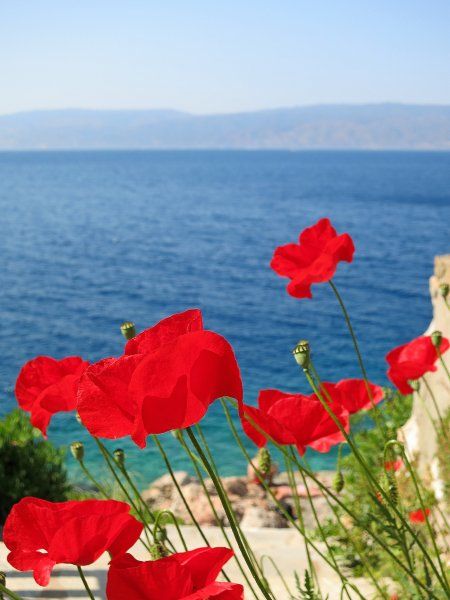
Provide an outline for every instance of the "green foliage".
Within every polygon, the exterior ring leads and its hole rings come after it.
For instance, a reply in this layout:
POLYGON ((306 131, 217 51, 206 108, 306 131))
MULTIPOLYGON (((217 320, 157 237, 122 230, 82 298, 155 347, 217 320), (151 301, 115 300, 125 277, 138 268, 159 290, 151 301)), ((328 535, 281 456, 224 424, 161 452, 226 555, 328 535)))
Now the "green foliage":
MULTIPOLYGON (((304 577, 303 586, 297 571, 295 574, 296 587, 299 594, 298 600, 322 600, 322 596, 317 592, 315 590, 314 582, 312 577, 308 570, 305 570, 304 577)), ((328 597, 323 600, 327 600, 328 597)))
POLYGON ((70 489, 64 464, 64 450, 56 449, 50 442, 43 440, 41 434, 31 426, 29 419, 23 411, 16 409, 7 415, 0 423, 0 524, 4 522, 13 504, 25 496, 33 496, 52 501, 61 501, 65 500, 70 489))
MULTIPOLYGON (((398 450, 392 447, 384 458, 384 450, 387 440, 398 440, 398 431, 410 417, 412 408, 412 397, 389 392, 376 417, 372 411, 366 416, 355 415, 352 421, 352 438, 376 479, 388 497, 389 503, 382 496, 371 491, 354 455, 349 453, 339 461, 346 485, 340 495, 342 501, 353 510, 359 521, 358 525, 339 508, 338 512, 346 528, 345 532, 334 516, 322 525, 334 554, 351 576, 367 576, 367 565, 379 581, 384 577, 396 582, 410 599, 420 597, 412 582, 396 567, 396 563, 380 545, 374 542, 368 532, 374 533, 385 542, 392 552, 402 559, 407 552, 410 556, 416 576, 431 589, 435 578, 418 552, 416 557, 417 541, 413 539, 405 526, 400 524, 391 505, 395 505, 406 517, 409 512, 418 508, 417 494, 410 475, 405 467, 396 472, 384 470, 384 460, 391 462, 399 458, 398 450), (376 427, 370 418, 377 422, 376 427)), ((436 500, 432 492, 422 489, 424 504, 428 507, 435 505, 436 500)), ((449 448, 441 440, 441 451, 444 470, 445 457, 449 456, 449 448)), ((427 537, 421 534, 422 543, 431 544, 427 537)), ((429 550, 434 553, 430 545, 429 550)))
MULTIPOLYGON (((439 463, 440 471, 440 475, 444 484, 444 495, 447 508, 450 503, 450 459, 449 461, 450 453, 450 440, 448 436, 444 434, 444 432, 440 430, 438 438, 438 443, 437 456, 439 463)), ((450 412, 449 410, 443 418, 444 424, 444 430, 449 433, 450 429, 450 412)))

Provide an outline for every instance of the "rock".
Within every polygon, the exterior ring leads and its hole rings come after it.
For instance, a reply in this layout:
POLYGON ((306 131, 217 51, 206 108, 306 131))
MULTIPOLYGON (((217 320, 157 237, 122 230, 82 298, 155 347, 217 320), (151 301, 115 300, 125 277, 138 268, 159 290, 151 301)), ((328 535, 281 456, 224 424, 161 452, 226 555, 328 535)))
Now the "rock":
MULTIPOLYGON (((238 521, 247 527, 287 527, 288 523, 280 510, 260 484, 249 482, 246 476, 222 478, 222 483, 229 498, 238 521)), ((189 476, 187 472, 180 471, 175 473, 177 481, 194 517, 200 525, 217 525, 217 520, 224 525, 229 525, 226 515, 216 491, 210 479, 205 479, 204 483, 209 495, 208 499, 201 484, 196 478, 189 476)), ((150 487, 142 493, 142 497, 154 511, 161 510, 169 510, 186 524, 192 524, 192 519, 170 476, 164 475, 152 483, 150 487)), ((274 493, 289 514, 295 517, 295 509, 290 487, 279 483, 286 481, 286 474, 282 473, 277 476, 278 485, 272 488, 274 493)), ((318 491, 311 487, 313 493, 315 506, 321 518, 328 516, 328 509, 318 491)), ((310 527, 315 527, 309 502, 301 496, 301 502, 305 521, 310 527)), ((303 496, 302 485, 299 480, 299 495, 303 496)), ((327 472, 328 478, 332 475, 327 472)))
MULTIPOLYGON (((148 488, 142 492, 143 499, 150 504, 156 503, 161 499, 169 500, 172 499, 175 487, 170 474, 165 474, 152 482, 148 488)), ((177 471, 173 473, 178 484, 181 487, 186 485, 192 481, 192 479, 186 471, 177 471)))
MULTIPOLYGON (((168 473, 155 480, 151 483, 151 487, 155 487, 160 489, 164 489, 167 487, 172 487, 173 485, 172 477, 168 473)), ((179 486, 183 486, 191 482, 192 478, 186 471, 175 471, 174 476, 179 486)))
MULTIPOLYGON (((182 486, 182 490, 183 494, 189 506, 193 512, 196 508, 196 504, 200 501, 200 497, 204 495, 200 484, 196 482, 192 482, 182 486)), ((174 491, 170 510, 185 521, 189 522, 190 520, 187 510, 182 499, 175 489, 174 491)))
MULTIPOLYGON (((420 391, 421 401, 416 391, 414 395, 414 401, 412 415, 403 428, 403 434, 410 457, 415 459, 419 472, 425 481, 429 482, 438 500, 442 500, 444 496, 444 483, 440 473, 441 467, 436 456, 437 446, 436 432, 424 407, 424 402, 433 416, 437 417, 433 402, 428 390, 423 386, 420 391)), ((430 293, 433 306, 433 319, 424 335, 430 335, 436 330, 441 331, 444 337, 450 338, 450 311, 440 293, 440 285, 445 283, 450 284, 450 255, 435 257, 435 265, 434 274, 430 279, 430 293)), ((437 371, 427 374, 427 381, 437 402, 441 415, 445 415, 450 408, 450 382, 444 369, 438 360, 436 364, 437 371)), ((450 351, 443 355, 446 363, 450 364, 450 351)))
MULTIPOLYGON (((196 520, 202 525, 216 525, 217 521, 213 510, 200 483, 196 482, 192 482, 182 487, 183 494, 196 520)), ((192 519, 181 497, 175 490, 174 497, 170 507, 171 511, 186 523, 191 523, 192 519)), ((210 498, 220 522, 225 523, 225 512, 217 495, 210 498)))
POLYGON ((265 527, 284 528, 288 527, 287 521, 277 512, 266 507, 258 506, 250 506, 246 509, 240 524, 242 528, 261 528, 265 527))
POLYGON ((248 493, 248 487, 246 482, 243 478, 239 477, 228 477, 222 479, 223 485, 227 495, 232 495, 242 497, 246 496, 248 493))
POLYGON ((211 479, 207 478, 208 479, 204 479, 204 484, 208 492, 208 494, 213 495, 217 495, 217 492, 213 483, 211 479))

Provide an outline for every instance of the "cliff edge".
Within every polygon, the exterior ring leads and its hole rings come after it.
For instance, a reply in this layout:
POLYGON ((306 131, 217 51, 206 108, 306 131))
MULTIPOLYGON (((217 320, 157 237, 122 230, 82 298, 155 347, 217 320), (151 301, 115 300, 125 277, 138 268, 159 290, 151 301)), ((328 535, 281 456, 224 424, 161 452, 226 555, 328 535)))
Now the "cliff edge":
MULTIPOLYGON (((418 467, 423 476, 430 481, 436 495, 440 501, 443 497, 443 484, 439 474, 439 463, 436 457, 437 445, 437 435, 434 427, 430 419, 429 414, 437 421, 438 417, 430 392, 422 385, 420 391, 414 394, 414 401, 412 415, 403 428, 407 450, 411 456, 417 460, 418 467)), ((429 335, 435 330, 441 331, 444 337, 450 339, 450 309, 440 292, 440 286, 444 283, 450 284, 450 254, 435 257, 434 272, 430 279, 430 293, 433 306, 433 318, 425 334, 429 335)), ((442 365, 438 361, 437 371, 426 376, 440 412, 444 416, 450 409, 450 380, 442 365)), ((443 358, 450 371, 449 351, 443 358)))

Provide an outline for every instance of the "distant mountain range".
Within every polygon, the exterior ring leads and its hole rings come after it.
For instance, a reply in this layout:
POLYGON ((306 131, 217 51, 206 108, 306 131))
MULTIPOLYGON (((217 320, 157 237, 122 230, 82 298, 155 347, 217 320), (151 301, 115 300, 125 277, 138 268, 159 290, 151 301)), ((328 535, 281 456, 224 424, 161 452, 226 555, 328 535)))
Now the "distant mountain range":
POLYGON ((25 112, 0 116, 0 150, 67 149, 338 149, 375 149, 450 150, 450 105, 367 104, 363 105, 321 105, 306 107, 288 108, 232 114, 198 115, 168 110, 84 110, 74 109, 25 112))

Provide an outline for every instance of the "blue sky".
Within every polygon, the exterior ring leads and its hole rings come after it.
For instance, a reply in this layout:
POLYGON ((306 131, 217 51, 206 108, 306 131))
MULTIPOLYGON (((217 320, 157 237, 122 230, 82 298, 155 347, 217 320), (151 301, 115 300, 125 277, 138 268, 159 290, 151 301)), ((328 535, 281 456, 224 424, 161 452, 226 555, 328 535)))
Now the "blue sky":
POLYGON ((174 108, 199 113, 230 112, 318 103, 394 101, 416 103, 450 103, 450 0, 240 0, 177 1, 165 0, 0 0, 0 114, 32 109, 76 107, 97 108, 174 108))

